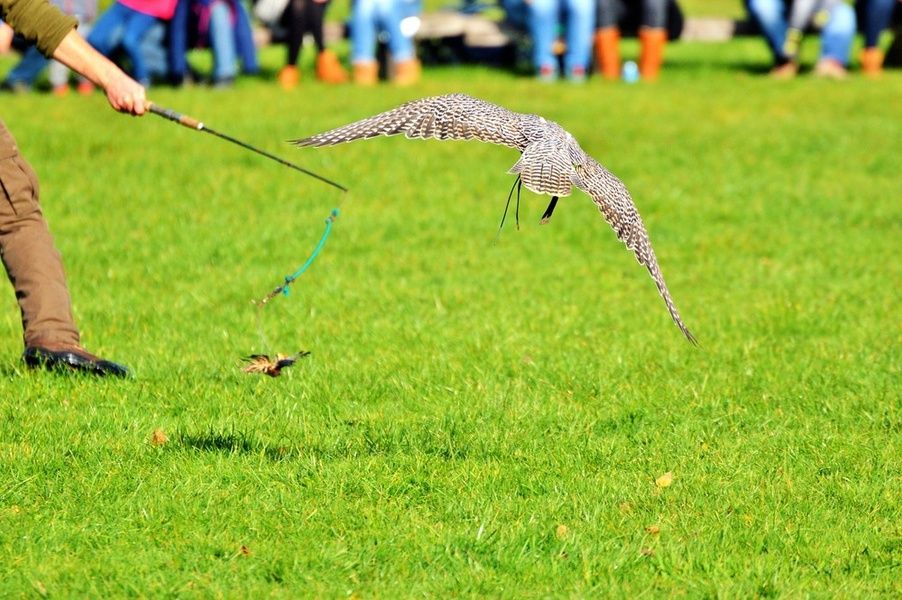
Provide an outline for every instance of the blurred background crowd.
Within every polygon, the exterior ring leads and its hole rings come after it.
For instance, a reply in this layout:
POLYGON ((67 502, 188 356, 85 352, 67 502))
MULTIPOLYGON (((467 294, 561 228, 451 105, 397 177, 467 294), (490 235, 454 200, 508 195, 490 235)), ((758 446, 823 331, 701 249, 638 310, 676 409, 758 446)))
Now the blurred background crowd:
MULTIPOLYGON (((593 75, 609 80, 655 81, 665 63, 665 47, 685 34, 686 20, 678 0, 497 0, 496 4, 467 0, 438 10, 424 11, 422 0, 351 0, 336 18, 326 19, 332 0, 258 0, 253 4, 235 0, 51 0, 60 9, 78 19, 80 31, 97 50, 117 62, 145 86, 200 84, 229 88, 240 75, 262 76, 257 53, 261 47, 283 43, 286 49, 285 63, 273 77, 283 89, 292 89, 300 83, 299 59, 305 40, 315 46, 314 76, 325 83, 374 85, 383 80, 404 86, 419 81, 423 64, 479 62, 528 71, 543 81, 567 80, 578 84, 593 75), (620 38, 636 36, 640 48, 635 60, 621 60, 620 38), (189 52, 210 52, 210 71, 202 74, 188 62, 189 52)), ((758 34, 772 54, 772 77, 789 78, 799 75, 801 46, 804 38, 819 38, 819 55, 811 71, 815 76, 842 79, 853 69, 873 78, 898 59, 902 0, 744 0, 746 18, 713 35, 758 34)), ((2 81, 2 90, 25 93, 41 83, 57 95, 93 92, 87 80, 71 80, 69 71, 13 35, 13 31, 0 21, 0 53, 19 52, 21 56, 2 81)))

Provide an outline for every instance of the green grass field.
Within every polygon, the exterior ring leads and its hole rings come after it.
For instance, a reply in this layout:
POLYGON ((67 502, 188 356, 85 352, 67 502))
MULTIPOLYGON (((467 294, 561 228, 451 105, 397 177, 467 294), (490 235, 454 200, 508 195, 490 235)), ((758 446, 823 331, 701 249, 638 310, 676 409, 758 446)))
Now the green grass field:
MULTIPOLYGON (((308 81, 291 94, 263 81, 244 80, 232 91, 154 89, 150 97, 350 186, 347 196, 230 145, 150 116, 140 119, 113 114, 102 97, 1 96, 0 112, 41 177, 43 205, 65 260, 85 346, 134 368, 132 381, 100 381, 26 371, 20 363, 20 322, 10 286, 0 316, 0 591, 2 597, 632 597, 898 597, 902 592, 902 422, 900 356, 902 74, 891 72, 882 80, 776 82, 760 75, 768 59, 761 41, 743 40, 724 45, 672 45, 666 74, 657 85, 542 85, 504 72, 474 67, 429 70, 415 89, 324 87, 308 81), (520 232, 510 222, 493 245, 517 152, 483 144, 378 139, 329 149, 296 150, 283 143, 393 106, 412 97, 461 91, 558 121, 628 185, 644 218, 677 304, 702 346, 691 347, 672 323, 652 283, 583 194, 564 199, 548 226, 537 223, 548 199, 524 193, 520 232), (262 344, 250 300, 263 296, 303 262, 322 233, 325 215, 340 203, 342 212, 323 254, 290 293, 266 307, 262 322, 269 345, 262 344), (253 352, 296 352, 313 352, 278 379, 243 374, 239 358, 253 352), (169 439, 161 446, 150 443, 159 428, 169 439), (668 471, 672 485, 655 484, 668 471)), ((279 66, 281 51, 263 56, 270 70, 279 66)))

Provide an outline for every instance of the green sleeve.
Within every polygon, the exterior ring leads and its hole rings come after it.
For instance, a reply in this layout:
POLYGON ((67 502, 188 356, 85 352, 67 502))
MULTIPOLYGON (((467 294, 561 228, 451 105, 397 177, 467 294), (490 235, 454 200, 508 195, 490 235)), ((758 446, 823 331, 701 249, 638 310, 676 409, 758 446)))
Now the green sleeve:
POLYGON ((0 0, 0 12, 7 23, 18 33, 27 39, 35 42, 39 50, 46 56, 50 57, 63 39, 77 24, 77 20, 73 17, 64 15, 46 0, 0 0))

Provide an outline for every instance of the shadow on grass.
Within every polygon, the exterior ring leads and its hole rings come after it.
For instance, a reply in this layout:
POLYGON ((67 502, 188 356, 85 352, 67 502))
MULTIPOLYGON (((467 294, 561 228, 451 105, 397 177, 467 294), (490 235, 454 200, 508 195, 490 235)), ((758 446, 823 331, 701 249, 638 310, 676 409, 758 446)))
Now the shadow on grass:
POLYGON ((196 434, 181 433, 176 436, 174 446, 190 448, 198 451, 231 454, 262 455, 271 460, 281 460, 289 456, 285 448, 269 446, 244 432, 219 432, 211 430, 204 433, 196 434))
POLYGON ((498 453, 494 449, 478 448, 476 432, 472 424, 462 431, 459 424, 446 420, 435 423, 422 423, 418 426, 406 427, 384 426, 369 422, 347 421, 336 424, 336 429, 328 441, 320 439, 305 443, 270 444, 246 432, 208 430, 202 433, 177 433, 165 447, 171 449, 188 449, 202 452, 264 457, 271 461, 278 462, 306 457, 314 457, 319 460, 333 460, 368 456, 406 454, 419 454, 437 457, 443 460, 455 460, 467 458, 474 452, 481 457, 498 453))
POLYGON ((641 431, 645 426, 645 413, 641 411, 624 411, 612 417, 576 426, 560 422, 552 414, 537 424, 536 431, 521 431, 519 435, 485 435, 485 419, 445 417, 434 419, 410 419, 399 422, 387 422, 364 420, 344 420, 332 422, 325 427, 329 434, 270 440, 262 439, 250 432, 231 429, 209 429, 200 433, 178 432, 165 448, 239 456, 256 456, 275 462, 302 460, 330 461, 376 457, 395 457, 416 456, 444 461, 476 460, 481 461, 501 460, 521 445, 531 443, 536 434, 562 443, 597 436, 608 439, 615 435, 638 445, 647 443, 641 431))

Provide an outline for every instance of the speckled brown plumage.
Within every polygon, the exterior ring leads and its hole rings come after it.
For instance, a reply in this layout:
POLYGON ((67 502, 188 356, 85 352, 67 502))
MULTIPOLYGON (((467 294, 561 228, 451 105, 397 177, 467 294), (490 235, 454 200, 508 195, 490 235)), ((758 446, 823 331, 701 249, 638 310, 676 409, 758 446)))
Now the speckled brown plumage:
POLYGON ((583 190, 595 203, 620 240, 634 253, 639 263, 647 268, 674 321, 689 341, 696 343, 695 338, 682 321, 663 278, 643 222, 624 184, 614 175, 582 150, 572 135, 557 124, 537 115, 516 113, 488 102, 462 94, 450 94, 411 101, 392 110, 322 133, 294 141, 297 146, 317 147, 334 145, 361 139, 402 134, 411 139, 469 140, 474 139, 515 148, 521 152, 521 157, 508 172, 519 176, 526 187, 534 192, 555 197, 570 195, 573 186, 583 190))

